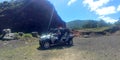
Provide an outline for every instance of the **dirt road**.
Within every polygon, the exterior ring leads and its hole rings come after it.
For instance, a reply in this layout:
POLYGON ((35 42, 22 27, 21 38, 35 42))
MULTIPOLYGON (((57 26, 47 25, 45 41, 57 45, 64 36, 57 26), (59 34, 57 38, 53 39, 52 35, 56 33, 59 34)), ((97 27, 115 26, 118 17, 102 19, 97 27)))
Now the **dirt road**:
POLYGON ((46 50, 39 50, 37 49, 39 45, 38 46, 38 41, 35 41, 31 43, 16 41, 0 41, 0 60, 119 60, 120 58, 120 36, 103 36, 101 37, 84 38, 77 38, 79 37, 74 38, 74 46, 68 47, 70 46, 57 46, 50 48, 52 49, 46 50), (4 42, 4 46, 3 44, 4 42))

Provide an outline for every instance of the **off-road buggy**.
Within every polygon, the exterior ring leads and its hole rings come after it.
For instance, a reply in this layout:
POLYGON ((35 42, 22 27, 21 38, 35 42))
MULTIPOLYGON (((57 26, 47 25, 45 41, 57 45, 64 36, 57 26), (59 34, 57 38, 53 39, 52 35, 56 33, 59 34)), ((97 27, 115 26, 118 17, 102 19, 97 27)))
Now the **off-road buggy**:
POLYGON ((74 37, 72 33, 71 33, 69 29, 63 28, 61 29, 52 29, 46 34, 42 34, 40 38, 39 43, 41 49, 46 49, 50 48, 50 47, 55 45, 64 44, 72 46, 73 44, 73 37, 74 37))

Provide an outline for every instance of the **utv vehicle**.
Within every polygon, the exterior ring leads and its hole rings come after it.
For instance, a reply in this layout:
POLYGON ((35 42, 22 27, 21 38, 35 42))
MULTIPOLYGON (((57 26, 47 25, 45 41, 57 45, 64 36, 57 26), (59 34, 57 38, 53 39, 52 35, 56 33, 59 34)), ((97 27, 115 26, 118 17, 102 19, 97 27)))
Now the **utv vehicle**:
POLYGON ((41 35, 39 42, 40 48, 42 49, 46 49, 50 48, 50 47, 55 45, 64 44, 72 46, 73 44, 73 37, 74 37, 72 33, 71 33, 69 29, 61 28, 63 29, 52 29, 46 34, 41 35))

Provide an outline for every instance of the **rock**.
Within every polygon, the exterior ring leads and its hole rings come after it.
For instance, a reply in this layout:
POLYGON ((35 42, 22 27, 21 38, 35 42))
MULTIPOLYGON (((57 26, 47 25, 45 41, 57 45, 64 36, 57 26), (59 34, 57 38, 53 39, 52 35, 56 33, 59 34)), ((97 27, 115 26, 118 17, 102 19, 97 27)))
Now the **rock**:
MULTIPOLYGON (((55 28, 61 26, 61 27, 65 27, 66 25, 65 23, 60 17, 57 13, 55 9, 54 12, 53 11, 54 7, 48 0, 34 0, 36 1, 32 0, 15 0, 15 2, 7 2, 12 5, 9 5, 3 8, 3 11, 0 11, 0 28, 0 32, 5 28, 9 28, 13 30, 13 32, 19 32, 30 33, 34 31, 37 31, 39 33, 48 31, 49 28, 55 28), (53 13, 53 17, 52 15, 52 11, 53 13), (1 16, 1 15, 5 15, 3 16, 1 16), (52 17, 52 19, 51 19, 51 15, 52 17), (6 8, 8 9, 4 9, 5 8, 6 8), (13 5, 15 6, 12 6, 13 5), (51 24, 50 22, 51 21, 51 24)), ((0 7, 1 10, 2 8, 3 7, 0 7)))
POLYGON ((38 38, 39 37, 38 32, 32 32, 32 34, 31 32, 32 36, 38 38))

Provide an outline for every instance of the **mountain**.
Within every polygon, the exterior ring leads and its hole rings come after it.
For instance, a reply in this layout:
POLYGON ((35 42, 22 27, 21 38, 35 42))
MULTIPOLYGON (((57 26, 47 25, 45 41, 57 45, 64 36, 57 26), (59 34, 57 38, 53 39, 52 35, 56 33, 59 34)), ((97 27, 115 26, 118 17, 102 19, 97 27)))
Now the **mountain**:
POLYGON ((54 6, 47 0, 13 0, 9 2, 5 1, 1 3, 0 4, 0 32, 4 29, 8 28, 12 29, 13 32, 22 32, 29 33, 35 31, 40 32, 38 33, 45 32, 50 28, 55 28, 60 26, 65 27, 66 27, 66 24, 60 17, 57 13, 56 10, 52 10, 54 9, 54 6), (52 16, 52 12, 53 12, 53 16, 52 16), (52 18, 51 20, 51 15, 52 17, 52 18))
POLYGON ((76 20, 68 22, 66 24, 68 28, 73 29, 78 29, 83 28, 81 27, 89 21, 90 20, 76 20))
POLYGON ((108 27, 113 25, 108 23, 107 23, 103 20, 76 20, 68 22, 67 23, 67 27, 71 29, 82 29, 91 28, 95 28, 108 27))

